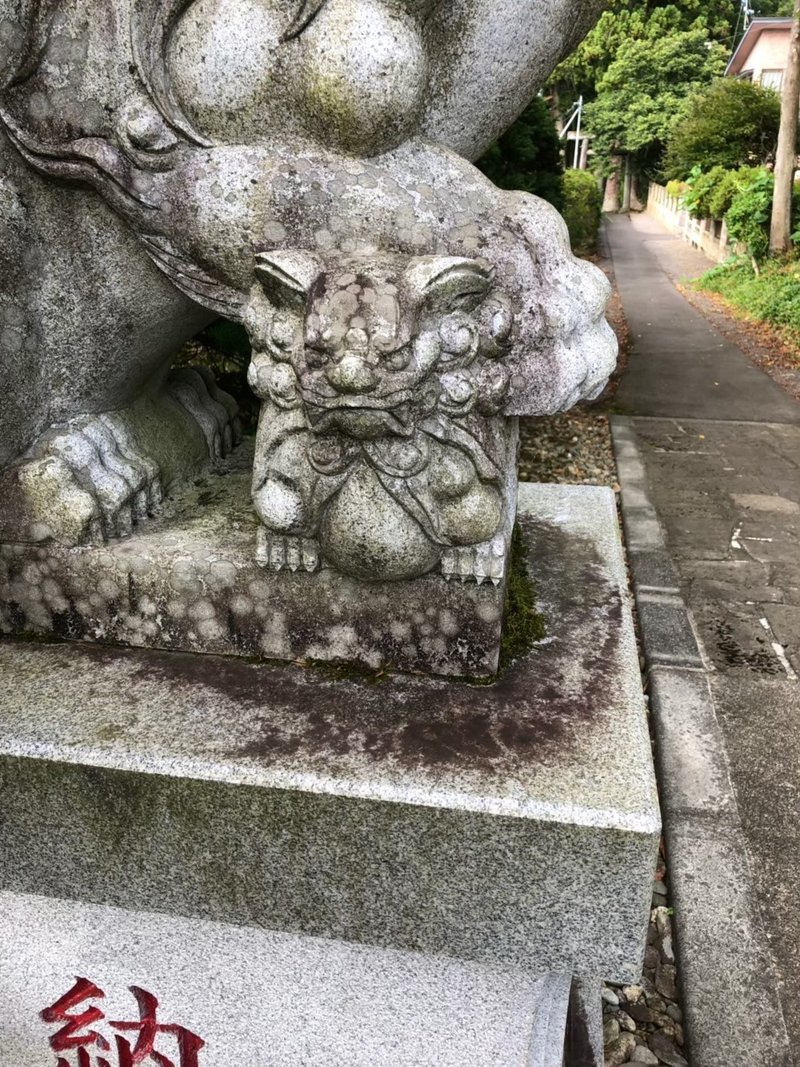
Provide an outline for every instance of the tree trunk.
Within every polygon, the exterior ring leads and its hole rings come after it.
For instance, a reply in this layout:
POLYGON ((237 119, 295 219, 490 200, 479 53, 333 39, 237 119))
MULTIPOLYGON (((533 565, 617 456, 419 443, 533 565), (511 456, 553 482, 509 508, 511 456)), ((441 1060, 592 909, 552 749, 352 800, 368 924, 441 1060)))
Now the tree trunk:
POLYGON ((607 180, 605 187, 604 201, 602 209, 604 213, 615 213, 619 211, 619 198, 620 172, 622 164, 621 158, 615 156, 612 161, 613 169, 607 180))
MULTIPOLYGON (((621 208, 621 213, 629 213, 631 209, 632 177, 632 168, 630 155, 625 155, 625 162, 623 192, 621 208)), ((800 4, 800 0, 796 1, 800 4)))
POLYGON ((791 214, 793 185, 796 166, 798 116, 800 109, 800 0, 795 0, 789 59, 783 82, 780 126, 774 176, 775 180, 770 237, 770 250, 775 253, 788 252, 791 246, 791 214))

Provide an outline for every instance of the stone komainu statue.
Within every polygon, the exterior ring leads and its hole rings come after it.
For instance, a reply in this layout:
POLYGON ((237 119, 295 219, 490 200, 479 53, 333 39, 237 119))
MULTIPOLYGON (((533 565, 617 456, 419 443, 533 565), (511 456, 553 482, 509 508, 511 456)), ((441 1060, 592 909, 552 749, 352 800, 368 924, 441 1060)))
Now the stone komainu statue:
POLYGON ((616 345, 603 316, 608 287, 599 271, 572 258, 564 225, 552 208, 532 196, 499 191, 469 163, 497 138, 602 8, 601 0, 260 0, 0 0, 0 541, 76 544, 123 536, 157 507, 162 492, 230 449, 239 437, 235 406, 204 370, 169 370, 177 347, 220 314, 246 325, 254 349, 249 381, 263 402, 254 466, 253 500, 261 522, 257 558, 273 570, 331 566, 361 578, 407 578, 440 568, 446 577, 499 580, 515 507, 516 414, 549 414, 600 392, 615 361, 616 345))

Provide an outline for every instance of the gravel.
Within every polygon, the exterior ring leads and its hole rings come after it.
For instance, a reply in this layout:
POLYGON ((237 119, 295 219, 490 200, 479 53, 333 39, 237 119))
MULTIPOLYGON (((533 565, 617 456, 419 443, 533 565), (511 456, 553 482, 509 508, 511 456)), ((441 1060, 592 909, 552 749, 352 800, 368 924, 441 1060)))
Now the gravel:
POLYGON ((608 416, 603 408, 592 405, 580 405, 566 413, 544 418, 524 418, 520 420, 520 436, 521 442, 519 467, 521 479, 526 481, 608 485, 619 491, 611 441, 608 416))
POLYGON ((641 984, 621 987, 605 986, 603 992, 603 1012, 606 1067, 622 1067, 625 1063, 661 1064, 671 1067, 686 1067, 687 1061, 684 1052, 684 1037, 677 976, 672 947, 672 911, 664 904, 668 897, 668 887, 665 880, 667 872, 664 859, 660 856, 653 888, 653 902, 648 933, 648 947, 641 984), (634 1044, 619 1042, 623 1036, 632 1036, 634 1044), (625 1058, 620 1058, 626 1048, 625 1058))

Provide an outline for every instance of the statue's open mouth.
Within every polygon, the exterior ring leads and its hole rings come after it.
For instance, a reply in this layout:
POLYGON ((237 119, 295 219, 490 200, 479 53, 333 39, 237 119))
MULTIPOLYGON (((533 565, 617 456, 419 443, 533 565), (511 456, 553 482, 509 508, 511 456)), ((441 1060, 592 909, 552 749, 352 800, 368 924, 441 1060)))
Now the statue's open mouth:
POLYGON ((303 400, 308 407, 328 411, 342 409, 357 409, 390 411, 407 404, 411 401, 413 394, 412 390, 408 389, 397 390, 392 392, 360 394, 356 395, 337 393, 332 396, 326 396, 312 390, 304 389, 302 392, 303 400))
POLYGON ((303 398, 310 425, 315 432, 323 433, 337 430, 354 438, 369 439, 387 435, 408 437, 413 434, 412 390, 404 389, 392 392, 352 395, 342 394, 326 397, 310 390, 303 390, 303 398))
POLYGON ((389 410, 382 407, 351 403, 332 405, 326 409, 309 403, 306 407, 309 422, 315 433, 322 434, 337 431, 358 439, 372 439, 387 436, 410 437, 414 431, 411 403, 401 404, 389 410))

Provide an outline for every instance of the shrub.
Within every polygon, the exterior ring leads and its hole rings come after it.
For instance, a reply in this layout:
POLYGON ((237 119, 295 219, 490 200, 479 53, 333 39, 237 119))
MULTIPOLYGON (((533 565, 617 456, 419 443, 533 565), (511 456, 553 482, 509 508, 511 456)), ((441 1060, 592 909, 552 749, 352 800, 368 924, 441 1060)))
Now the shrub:
POLYGON ((744 244, 753 260, 757 262, 765 256, 769 247, 769 235, 768 231, 771 213, 774 183, 774 178, 772 174, 763 169, 756 169, 749 180, 744 180, 732 197, 729 209, 724 216, 730 237, 735 241, 744 244))
POLYGON ((564 206, 563 214, 569 230, 573 251, 577 254, 586 254, 593 251, 596 247, 602 209, 602 196, 596 178, 588 171, 570 169, 564 173, 562 182, 564 206))
POLYGON ((728 172, 723 168, 718 166, 705 173, 695 167, 687 184, 687 190, 684 196, 684 205, 694 218, 703 219, 715 217, 710 205, 720 185, 725 179, 728 172))
POLYGON ((519 118, 499 140, 476 164, 483 173, 500 188, 525 191, 541 197, 561 211, 563 206, 561 178, 563 173, 560 143, 554 121, 544 98, 536 97, 519 118))
POLYGON ((695 283, 696 288, 716 293, 757 320, 764 321, 783 330, 789 339, 795 343, 800 339, 800 263, 791 258, 767 260, 757 275, 746 258, 738 257, 709 271, 695 283))
POLYGON ((708 203, 712 219, 721 219, 725 217, 730 208, 735 195, 754 178, 760 168, 742 167, 737 170, 726 171, 710 195, 708 203))
POLYGON ((754 83, 730 78, 721 78, 693 94, 686 102, 683 116, 673 126, 668 139, 664 169, 667 177, 678 178, 696 165, 706 172, 718 166, 728 169, 768 162, 774 157, 780 121, 780 99, 777 93, 754 83))
POLYGON ((681 200, 684 196, 689 187, 685 181, 675 180, 670 180, 666 186, 666 192, 671 198, 681 200))

